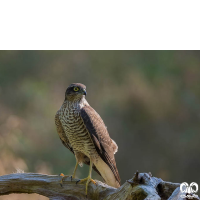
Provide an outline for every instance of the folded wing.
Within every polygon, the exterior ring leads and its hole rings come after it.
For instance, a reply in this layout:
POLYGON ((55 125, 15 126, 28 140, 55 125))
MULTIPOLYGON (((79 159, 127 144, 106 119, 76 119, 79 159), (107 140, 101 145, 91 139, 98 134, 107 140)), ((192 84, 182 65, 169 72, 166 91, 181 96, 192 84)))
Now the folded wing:
POLYGON ((115 160, 114 155, 117 151, 118 148, 116 144, 110 137, 106 127, 103 121, 99 115, 92 107, 88 106, 84 106, 81 110, 81 116, 87 129, 90 134, 96 149, 98 153, 101 158, 109 167, 113 173, 115 177, 117 182, 120 184, 120 177, 117 169, 115 160))

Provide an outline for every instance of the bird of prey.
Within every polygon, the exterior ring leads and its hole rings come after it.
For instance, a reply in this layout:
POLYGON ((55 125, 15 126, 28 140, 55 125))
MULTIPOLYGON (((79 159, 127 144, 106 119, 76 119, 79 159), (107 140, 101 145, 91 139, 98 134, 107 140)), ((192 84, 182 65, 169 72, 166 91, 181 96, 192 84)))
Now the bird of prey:
POLYGON ((88 103, 85 97, 86 95, 86 86, 80 83, 72 83, 67 89, 65 95, 65 99, 61 107, 57 112, 55 118, 55 122, 57 129, 58 134, 63 144, 74 154, 76 159, 76 163, 72 178, 75 178, 76 170, 79 163, 81 167, 83 163, 89 165, 89 174, 87 178, 80 180, 80 182, 86 181, 86 196, 87 194, 87 188, 90 181, 96 184, 96 183, 91 177, 92 168, 99 174, 101 175, 107 184, 111 186, 116 188, 120 187, 120 179, 115 160, 114 155, 118 149, 117 145, 110 137, 106 127, 103 121, 99 115, 88 103))

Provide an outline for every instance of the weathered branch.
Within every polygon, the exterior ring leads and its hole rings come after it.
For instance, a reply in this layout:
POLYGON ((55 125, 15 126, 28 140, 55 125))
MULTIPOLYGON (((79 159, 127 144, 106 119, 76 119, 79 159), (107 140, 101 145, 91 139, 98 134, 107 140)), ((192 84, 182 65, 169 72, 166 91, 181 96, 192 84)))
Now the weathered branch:
POLYGON ((158 178, 152 177, 150 173, 141 173, 137 172, 132 179, 125 182, 121 187, 117 189, 109 186, 97 180, 97 184, 90 183, 88 189, 88 195, 86 199, 85 193, 85 187, 84 183, 76 184, 77 178, 71 181, 70 177, 65 179, 62 188, 59 183, 62 177, 55 175, 49 175, 30 173, 20 173, 5 175, 0 177, 0 195, 7 195, 13 193, 36 193, 47 197, 51 200, 65 200, 63 199, 72 200, 87 199, 98 200, 117 200, 129 200, 134 199, 141 200, 145 199, 162 200, 172 199, 174 200, 180 198, 179 189, 179 184, 175 183, 165 182, 158 178), (177 193, 170 197, 177 187, 177 193))

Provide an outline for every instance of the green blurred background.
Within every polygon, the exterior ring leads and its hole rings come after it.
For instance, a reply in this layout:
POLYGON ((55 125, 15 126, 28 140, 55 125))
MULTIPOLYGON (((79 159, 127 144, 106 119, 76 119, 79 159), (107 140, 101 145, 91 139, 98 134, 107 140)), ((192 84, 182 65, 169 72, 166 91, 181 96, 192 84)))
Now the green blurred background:
MULTIPOLYGON (((0 175, 12 173, 19 169, 29 172, 52 174, 72 174, 75 163, 74 155, 63 146, 57 134, 54 122, 55 113, 63 103, 65 90, 71 82, 79 82, 87 85, 87 99, 90 105, 100 114, 108 128, 111 138, 115 140, 119 148, 116 158, 117 166, 123 183, 128 179, 132 177, 136 170, 140 172, 150 172, 155 176, 171 182, 196 182, 200 184, 200 90, 200 51, 194 51, 0 51, 0 175)), ((78 167, 77 178, 83 178, 87 176, 89 168, 85 166, 82 168, 78 167)), ((20 198, 15 195, 11 195, 5 199, 20 198)), ((102 179, 93 171, 93 178, 102 179)), ((40 196, 32 196, 32 199, 44 199, 40 196)), ((27 199, 27 195, 21 195, 20 199, 27 199)))

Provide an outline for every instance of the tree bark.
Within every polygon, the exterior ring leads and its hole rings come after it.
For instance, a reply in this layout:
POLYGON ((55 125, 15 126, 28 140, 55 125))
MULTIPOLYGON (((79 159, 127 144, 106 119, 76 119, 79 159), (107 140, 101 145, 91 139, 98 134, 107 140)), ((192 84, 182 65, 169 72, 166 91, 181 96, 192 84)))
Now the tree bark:
MULTIPOLYGON (((97 184, 90 183, 88 187, 88 194, 86 198, 85 191, 85 183, 75 184, 79 179, 73 179, 72 182, 70 177, 64 179, 62 187, 60 184, 61 177, 57 175, 49 175, 30 173, 19 173, 0 176, 0 195, 7 195, 13 193, 36 193, 47 197, 51 200, 82 200, 86 199, 93 200, 130 200, 134 199, 141 200, 145 199, 146 200, 179 200, 177 199, 185 200, 180 197, 181 193, 179 188, 180 184, 178 183, 174 183, 166 182, 161 179, 154 177, 152 177, 150 173, 142 173, 136 172, 133 178, 125 182, 121 187, 117 189, 109 186, 99 181, 95 180, 97 184)), ((195 200, 195 198, 192 199, 195 200)))

